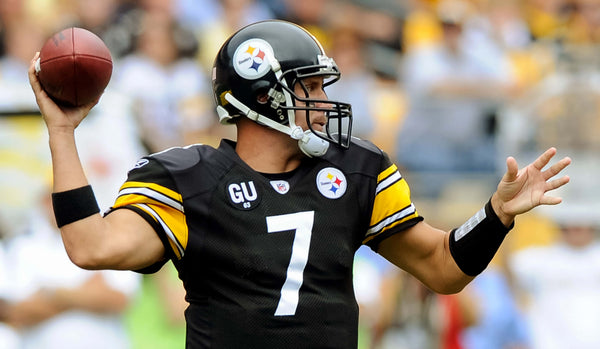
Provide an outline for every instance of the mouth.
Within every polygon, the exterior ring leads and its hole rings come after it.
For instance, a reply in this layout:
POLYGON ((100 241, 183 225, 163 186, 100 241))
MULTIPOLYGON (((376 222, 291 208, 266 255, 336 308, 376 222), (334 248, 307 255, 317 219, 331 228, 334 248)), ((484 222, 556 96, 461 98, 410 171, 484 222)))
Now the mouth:
POLYGON ((311 123, 311 127, 313 130, 322 132, 324 130, 325 126, 326 123, 324 122, 318 121, 320 122, 315 122, 311 123))

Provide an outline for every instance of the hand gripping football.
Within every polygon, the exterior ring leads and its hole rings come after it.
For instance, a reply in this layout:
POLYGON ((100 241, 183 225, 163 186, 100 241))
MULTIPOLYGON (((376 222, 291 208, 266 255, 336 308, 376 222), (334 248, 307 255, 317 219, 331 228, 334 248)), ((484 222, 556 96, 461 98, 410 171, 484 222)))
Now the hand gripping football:
POLYGON ((63 30, 52 36, 43 46, 40 51, 40 55, 35 67, 40 83, 48 95, 60 105, 70 107, 83 105, 96 100, 102 95, 111 78, 113 66, 112 58, 109 50, 103 41, 95 34, 85 29, 74 27, 63 30))

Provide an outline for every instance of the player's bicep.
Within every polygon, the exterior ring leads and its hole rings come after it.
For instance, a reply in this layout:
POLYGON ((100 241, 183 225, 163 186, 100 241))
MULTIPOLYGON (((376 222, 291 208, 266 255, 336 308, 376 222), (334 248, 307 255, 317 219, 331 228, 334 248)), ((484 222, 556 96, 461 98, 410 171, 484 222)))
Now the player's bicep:
POLYGON ((161 261, 165 259, 165 249, 163 243, 157 234, 153 226, 137 212, 127 209, 120 209, 111 212, 104 218, 109 228, 111 242, 105 247, 111 251, 107 251, 106 255, 111 256, 111 260, 106 262, 114 269, 137 270, 142 269, 161 261))
POLYGON ((118 211, 131 211, 141 217, 153 229, 154 237, 161 241, 164 249, 166 259, 183 259, 188 237, 188 229, 186 217, 184 211, 183 196, 178 192, 176 184, 168 171, 157 160, 150 158, 140 160, 134 169, 129 172, 127 181, 121 187, 116 200, 109 214, 118 211))

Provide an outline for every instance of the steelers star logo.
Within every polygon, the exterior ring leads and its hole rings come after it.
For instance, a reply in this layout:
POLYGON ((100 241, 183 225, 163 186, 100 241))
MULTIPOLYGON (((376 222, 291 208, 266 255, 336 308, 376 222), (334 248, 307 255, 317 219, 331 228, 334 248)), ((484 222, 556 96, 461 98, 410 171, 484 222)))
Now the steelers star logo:
POLYGON ((233 57, 233 65, 236 72, 244 78, 252 80, 263 77, 267 72, 271 70, 270 60, 273 56, 273 50, 269 43, 261 39, 250 39, 238 46, 233 57))
POLYGON ((335 168, 331 167, 327 167, 318 172, 316 183, 318 189, 321 194, 325 197, 331 199, 337 199, 343 196, 346 191, 347 187, 347 181, 343 173, 339 170, 335 168))

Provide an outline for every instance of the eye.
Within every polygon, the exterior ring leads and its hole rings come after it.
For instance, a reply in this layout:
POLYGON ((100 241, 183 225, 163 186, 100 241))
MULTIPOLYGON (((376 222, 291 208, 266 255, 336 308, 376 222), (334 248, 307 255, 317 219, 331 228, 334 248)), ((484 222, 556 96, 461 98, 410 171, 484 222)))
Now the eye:
POLYGON ((319 91, 323 90, 322 85, 318 83, 314 82, 313 82, 306 84, 307 91, 311 92, 318 91, 319 91))

